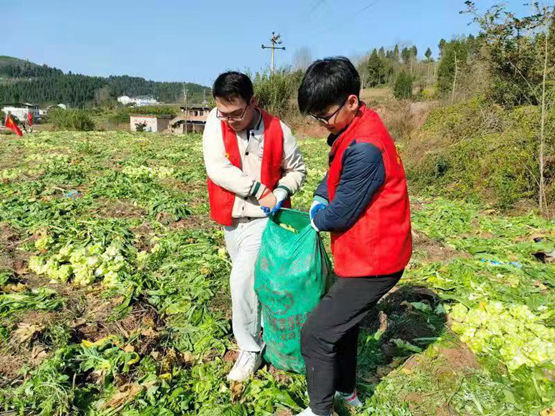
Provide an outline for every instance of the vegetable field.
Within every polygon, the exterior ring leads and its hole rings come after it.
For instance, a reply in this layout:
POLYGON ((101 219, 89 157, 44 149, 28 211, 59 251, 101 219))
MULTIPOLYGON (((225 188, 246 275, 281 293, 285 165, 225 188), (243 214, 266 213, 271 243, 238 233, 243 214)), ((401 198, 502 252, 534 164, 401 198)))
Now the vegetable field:
MULTIPOLYGON (((230 267, 221 232, 209 219, 200 137, 117 132, 43 132, 17 139, 5 135, 0 144, 0 415, 293 415, 307 404, 304 376, 279 371, 267 364, 247 383, 230 385, 225 379, 236 355, 231 335, 228 278, 230 267)), ((397 290, 386 297, 364 323, 359 343, 358 386, 365 408, 355 413, 336 405, 339 415, 555 415, 553 380, 555 376, 554 282, 555 268, 548 255, 554 250, 555 223, 532 214, 508 218, 489 208, 451 200, 412 195, 415 254, 397 290)), ((309 139, 299 141, 309 169, 308 182, 292 202, 297 209, 308 209, 316 183, 324 174, 328 151, 324 140, 309 139)))

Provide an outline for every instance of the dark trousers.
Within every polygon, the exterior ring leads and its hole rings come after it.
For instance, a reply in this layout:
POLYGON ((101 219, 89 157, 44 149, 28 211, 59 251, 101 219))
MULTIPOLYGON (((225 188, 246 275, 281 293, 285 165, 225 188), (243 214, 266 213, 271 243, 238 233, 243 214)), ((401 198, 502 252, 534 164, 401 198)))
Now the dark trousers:
POLYGON ((335 391, 350 393, 354 392, 356 380, 357 347, 359 324, 369 311, 399 280, 403 273, 402 271, 390 275, 348 278, 339 278, 308 318, 302 329, 301 338, 301 350, 306 366, 306 373, 311 410, 318 415, 328 415, 332 407, 335 391))

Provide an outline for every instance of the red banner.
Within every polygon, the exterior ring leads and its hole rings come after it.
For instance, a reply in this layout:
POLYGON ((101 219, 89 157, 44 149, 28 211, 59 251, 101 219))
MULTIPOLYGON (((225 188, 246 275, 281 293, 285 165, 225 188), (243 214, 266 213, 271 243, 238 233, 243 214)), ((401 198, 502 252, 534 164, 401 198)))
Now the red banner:
POLYGON ((23 134, 22 132, 16 124, 11 118, 10 115, 7 115, 6 121, 5 123, 5 127, 10 129, 15 132, 18 136, 22 136, 23 134))

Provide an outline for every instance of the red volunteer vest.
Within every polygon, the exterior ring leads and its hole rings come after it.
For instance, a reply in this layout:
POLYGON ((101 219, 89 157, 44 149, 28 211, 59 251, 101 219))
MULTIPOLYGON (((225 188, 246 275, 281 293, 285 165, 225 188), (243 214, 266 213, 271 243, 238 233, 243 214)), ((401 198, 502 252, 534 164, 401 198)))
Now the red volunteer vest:
POLYGON ((353 141, 371 143, 381 151, 385 170, 385 179, 383 184, 374 194, 367 208, 351 228, 343 232, 332 232, 331 237, 336 275, 343 277, 354 277, 391 274, 400 271, 407 265, 412 253, 412 242, 409 201, 405 174, 403 166, 393 141, 378 115, 363 104, 349 126, 335 141, 330 152, 331 160, 328 175, 328 190, 330 201, 334 199, 336 189, 340 179, 343 153, 353 141))
MULTIPOLYGON (((271 190, 275 188, 279 180, 283 175, 281 166, 283 157, 283 132, 278 118, 271 115, 261 110, 264 126, 264 146, 261 170, 261 183, 271 190)), ((208 188, 210 211, 211 218, 215 221, 222 225, 232 225, 232 212, 236 194, 216 185, 209 177, 207 181, 208 188)), ((241 169, 241 157, 239 151, 237 137, 235 131, 222 121, 221 124, 223 139, 227 157, 233 165, 241 169)), ((290 207, 290 203, 287 199, 282 206, 285 207, 290 207)))

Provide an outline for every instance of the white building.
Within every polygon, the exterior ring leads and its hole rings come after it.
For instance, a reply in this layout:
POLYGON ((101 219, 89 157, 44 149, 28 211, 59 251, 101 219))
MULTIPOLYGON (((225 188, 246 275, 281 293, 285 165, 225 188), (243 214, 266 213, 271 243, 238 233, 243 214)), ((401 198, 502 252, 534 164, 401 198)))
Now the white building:
POLYGON ((121 96, 117 98, 117 101, 124 105, 127 105, 132 104, 136 106, 143 106, 159 104, 157 100, 151 97, 137 97, 121 96))
POLYGON ((133 131, 156 132, 161 132, 167 130, 170 124, 171 116, 165 116, 143 115, 130 115, 130 130, 133 131))
POLYGON ((6 114, 10 114, 20 120, 19 121, 23 122, 27 121, 28 113, 30 112, 33 118, 33 121, 40 121, 41 116, 39 106, 34 104, 26 103, 17 104, 4 106, 1 110, 6 114))

